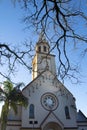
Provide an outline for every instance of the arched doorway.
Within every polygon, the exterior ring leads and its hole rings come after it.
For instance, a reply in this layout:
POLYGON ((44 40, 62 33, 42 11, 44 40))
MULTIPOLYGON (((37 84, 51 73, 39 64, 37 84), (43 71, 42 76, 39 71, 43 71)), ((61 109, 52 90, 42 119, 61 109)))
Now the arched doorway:
POLYGON ((44 128, 42 129, 45 130, 62 130, 61 126, 54 122, 49 122, 51 123, 46 124, 44 128))

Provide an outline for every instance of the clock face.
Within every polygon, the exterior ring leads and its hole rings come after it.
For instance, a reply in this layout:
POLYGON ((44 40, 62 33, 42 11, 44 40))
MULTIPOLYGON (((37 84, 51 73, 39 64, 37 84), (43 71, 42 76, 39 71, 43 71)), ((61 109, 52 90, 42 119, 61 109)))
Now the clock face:
POLYGON ((57 108, 58 104, 58 100, 54 94, 50 93, 45 93, 47 94, 42 95, 41 100, 42 105, 45 109, 49 110, 53 110, 57 108))

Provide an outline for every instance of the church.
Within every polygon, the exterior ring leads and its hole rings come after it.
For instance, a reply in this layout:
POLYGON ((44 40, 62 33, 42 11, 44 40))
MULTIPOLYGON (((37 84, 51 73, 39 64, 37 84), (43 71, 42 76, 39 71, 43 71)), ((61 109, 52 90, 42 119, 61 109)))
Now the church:
POLYGON ((55 55, 49 53, 50 51, 50 46, 46 39, 43 35, 40 35, 40 36, 37 43, 36 44, 35 50, 36 52, 34 57, 32 61, 32 80, 27 86, 26 85, 22 91, 24 95, 28 98, 28 103, 29 101, 28 107, 26 108, 19 106, 18 107, 18 113, 19 114, 15 115, 12 110, 9 113, 8 118, 7 129, 5 130, 87 130, 87 119, 85 115, 79 109, 78 113, 77 110, 75 102, 75 97, 73 97, 72 93, 58 80, 56 74, 55 55))

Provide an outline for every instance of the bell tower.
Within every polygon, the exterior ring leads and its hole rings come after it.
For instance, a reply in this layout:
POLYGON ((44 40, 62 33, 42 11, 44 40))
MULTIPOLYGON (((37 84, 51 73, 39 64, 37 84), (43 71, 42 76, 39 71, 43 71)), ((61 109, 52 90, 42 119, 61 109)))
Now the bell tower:
POLYGON ((38 42, 36 44, 36 48, 35 46, 36 53, 32 62, 32 80, 35 78, 44 71, 48 70, 51 71, 55 76, 56 74, 56 70, 55 59, 55 55, 50 54, 50 46, 45 37, 42 31, 39 37, 38 42))

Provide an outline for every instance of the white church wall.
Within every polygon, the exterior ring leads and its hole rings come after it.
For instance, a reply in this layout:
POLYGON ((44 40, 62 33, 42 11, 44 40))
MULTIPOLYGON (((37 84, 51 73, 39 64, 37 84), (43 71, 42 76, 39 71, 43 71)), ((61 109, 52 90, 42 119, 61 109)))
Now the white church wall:
POLYGON ((16 120, 14 121, 8 121, 7 125, 6 130, 20 130, 21 126, 21 121, 16 120))
MULTIPOLYGON (((70 108, 70 104, 67 100, 69 99, 64 99, 67 97, 63 98, 63 96, 61 97, 60 95, 59 100, 59 106, 57 110, 56 109, 54 113, 59 116, 58 117, 63 123, 65 128, 66 127, 74 127, 72 126, 77 127, 76 120, 76 110, 72 110, 71 106, 70 108), (70 115, 70 119, 66 119, 65 110, 65 106, 68 106, 70 115)), ((69 96, 69 98, 70 98, 70 97, 69 96)))
POLYGON ((48 93, 49 92, 55 94, 57 96, 59 103, 59 104, 58 108, 54 111, 53 111, 54 113, 58 118, 62 123, 63 121, 64 126, 67 127, 77 127, 76 120, 76 110, 72 108, 71 108, 73 97, 71 93, 67 92, 66 88, 64 91, 64 87, 60 86, 58 88, 59 83, 55 82, 54 83, 52 79, 55 77, 49 72, 50 73, 46 72, 45 72, 44 75, 44 79, 43 76, 41 76, 37 79, 28 87, 27 88, 24 92, 25 94, 29 99, 29 105, 31 104, 34 104, 35 108, 35 117, 34 119, 29 119, 29 106, 28 107, 27 109, 23 108, 22 111, 22 126, 25 127, 23 126, 29 127, 31 126, 32 128, 32 124, 29 124, 29 121, 31 120, 38 121, 38 124, 35 124, 34 127, 39 127, 41 123, 45 118, 48 115, 49 111, 48 111, 42 107, 41 102, 41 97, 44 93, 48 93), (64 110, 65 106, 68 106, 69 108, 70 115, 70 119, 66 119, 65 115, 65 111, 64 110), (61 92, 60 90, 61 87, 61 92), (66 94, 65 92, 66 90, 66 94))
POLYGON ((78 130, 87 130, 87 122, 78 122, 78 130))

